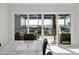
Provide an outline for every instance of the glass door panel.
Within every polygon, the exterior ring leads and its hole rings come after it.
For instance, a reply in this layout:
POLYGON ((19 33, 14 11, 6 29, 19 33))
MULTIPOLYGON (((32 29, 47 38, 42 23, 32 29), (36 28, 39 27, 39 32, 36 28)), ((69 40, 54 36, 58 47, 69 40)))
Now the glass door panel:
POLYGON ((46 38, 52 42, 50 43, 54 42, 53 29, 53 15, 55 14, 44 14, 44 38, 46 38))
POLYGON ((40 39, 42 38, 40 38, 41 36, 42 28, 41 30, 42 22, 42 18, 41 14, 30 14, 29 17, 29 33, 32 33, 38 36, 37 37, 38 41, 40 39))
POLYGON ((69 14, 58 14, 58 34, 59 38, 58 39, 60 44, 70 44, 71 42, 71 15, 69 14))

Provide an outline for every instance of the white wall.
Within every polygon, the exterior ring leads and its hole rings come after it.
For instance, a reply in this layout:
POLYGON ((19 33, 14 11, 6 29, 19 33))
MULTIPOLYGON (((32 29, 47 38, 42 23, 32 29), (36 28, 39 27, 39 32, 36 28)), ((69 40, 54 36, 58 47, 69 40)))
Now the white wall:
POLYGON ((73 45, 79 45, 79 40, 78 42, 79 38, 78 40, 79 36, 78 37, 79 33, 78 35, 79 31, 78 32, 79 29, 78 24, 79 10, 78 12, 79 8, 78 9, 79 6, 76 6, 79 4, 8 4, 8 8, 5 4, 0 4, 0 43, 1 41, 3 45, 4 43, 4 45, 9 42, 11 43, 15 42, 14 39, 14 29, 13 25, 14 27, 13 19, 15 18, 12 17, 13 13, 18 12, 24 13, 33 12, 67 12, 72 13, 72 17, 71 21, 72 25, 71 23, 72 29, 71 30, 72 34, 72 38, 71 43, 73 45))
POLYGON ((75 45, 79 46, 79 5, 78 3, 75 7, 75 11, 73 13, 73 17, 72 28, 73 28, 72 33, 73 39, 72 40, 72 44, 75 45))
POLYGON ((75 9, 73 8, 75 4, 10 4, 10 10, 13 12, 71 12, 75 9))
POLYGON ((9 39, 8 36, 8 9, 7 5, 3 4, 0 4, 0 42, 2 45, 2 46, 6 44, 8 39, 9 39))

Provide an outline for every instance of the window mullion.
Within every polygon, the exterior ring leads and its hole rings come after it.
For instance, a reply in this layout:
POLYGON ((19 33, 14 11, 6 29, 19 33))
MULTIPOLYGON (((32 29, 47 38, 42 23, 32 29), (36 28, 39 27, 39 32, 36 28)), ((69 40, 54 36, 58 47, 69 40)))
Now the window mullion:
POLYGON ((29 13, 27 16, 27 24, 28 22, 27 26, 28 24, 27 29, 27 33, 29 33, 29 13))

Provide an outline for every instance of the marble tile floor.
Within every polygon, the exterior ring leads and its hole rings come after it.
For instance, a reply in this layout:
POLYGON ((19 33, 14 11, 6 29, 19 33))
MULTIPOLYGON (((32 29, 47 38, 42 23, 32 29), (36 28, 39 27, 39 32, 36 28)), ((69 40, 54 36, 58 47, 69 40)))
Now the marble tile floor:
MULTIPOLYGON (((38 40, 30 41, 17 41, 11 42, 5 45, 7 46, 0 48, 0 55, 42 55, 42 44, 43 42, 40 35, 40 38, 38 40)), ((53 37, 51 36, 45 36, 43 37, 51 40, 53 40, 53 37)))
POLYGON ((0 55, 42 55, 42 41, 36 40, 35 41, 22 41, 22 42, 17 42, 17 44, 14 44, 14 45, 10 46, 10 44, 9 43, 7 49, 5 48, 5 49, 0 49, 0 55), (9 49, 9 48, 11 48, 9 49), (19 44, 18 44, 19 43, 19 44))

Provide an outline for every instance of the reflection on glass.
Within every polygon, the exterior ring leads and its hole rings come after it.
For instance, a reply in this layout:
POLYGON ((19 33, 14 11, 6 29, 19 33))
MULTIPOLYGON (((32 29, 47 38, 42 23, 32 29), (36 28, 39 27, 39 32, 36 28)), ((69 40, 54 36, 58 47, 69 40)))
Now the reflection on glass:
POLYGON ((70 20, 70 14, 59 14, 58 17, 58 29, 59 41, 60 39, 59 43, 62 44, 71 44, 71 34, 70 30, 71 26, 71 20, 70 22, 71 18, 70 20))
POLYGON ((39 37, 41 39, 39 36, 41 36, 41 34, 42 28, 41 30, 42 24, 42 19, 40 18, 42 18, 41 14, 32 14, 28 15, 30 17, 28 18, 27 19, 27 15, 24 14, 19 14, 15 15, 15 40, 23 40, 24 38, 24 34, 28 34, 28 30, 29 32, 29 34, 34 34, 34 37, 35 35, 37 39, 39 37))
POLYGON ((44 25, 52 25, 52 20, 50 19, 44 19, 44 25))
POLYGON ((71 29, 70 25, 71 25, 70 19, 70 15, 68 14, 61 14, 57 17, 59 18, 58 21, 59 30, 62 31, 66 32, 70 32, 70 27, 71 29))
POLYGON ((26 26, 28 26, 28 19, 26 19, 25 24, 26 22, 26 26))
POLYGON ((29 19, 29 23, 30 27, 31 25, 35 25, 38 26, 38 19, 29 19))
POLYGON ((70 25, 70 18, 68 17, 66 21, 66 25, 70 25))
POLYGON ((21 17, 21 26, 25 26, 26 22, 25 24, 25 18, 23 17, 21 17))
POLYGON ((41 28, 42 24, 41 26, 42 22, 42 21, 41 17, 42 18, 41 14, 30 14, 29 17, 29 31, 30 33, 34 33, 38 35, 39 37, 41 34, 41 30, 42 32, 41 28))
POLYGON ((53 14, 45 14, 44 17, 44 35, 52 35, 52 31, 53 21, 52 20, 53 14))
POLYGON ((42 19, 40 19, 37 21, 40 23, 38 23, 40 27, 42 24, 42 19))
POLYGON ((51 35, 52 33, 52 26, 45 26, 44 29, 44 34, 47 35, 51 35))
POLYGON ((58 24, 59 26, 63 26, 64 24, 64 19, 58 19, 58 24))

